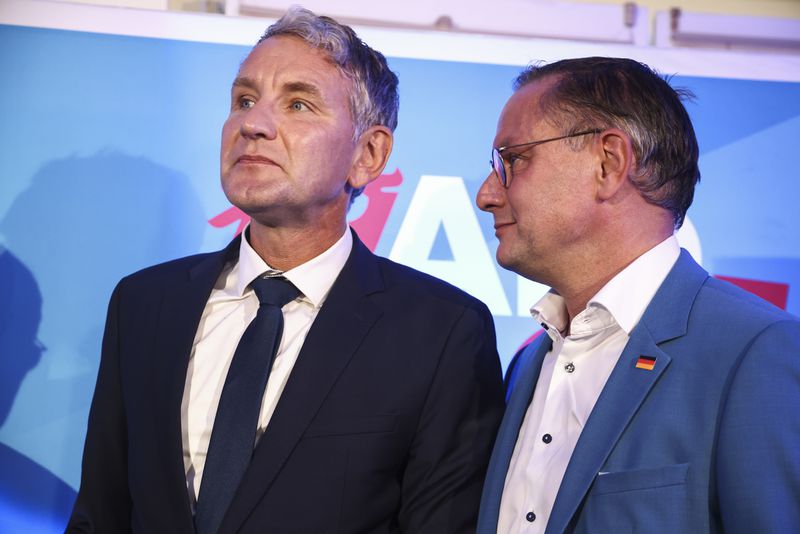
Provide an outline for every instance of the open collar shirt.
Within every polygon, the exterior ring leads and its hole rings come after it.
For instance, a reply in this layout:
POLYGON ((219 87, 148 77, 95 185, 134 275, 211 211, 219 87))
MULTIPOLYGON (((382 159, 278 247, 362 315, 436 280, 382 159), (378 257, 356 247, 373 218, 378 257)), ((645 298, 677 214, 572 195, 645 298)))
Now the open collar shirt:
POLYGON ((545 356, 532 400, 525 415, 507 473, 501 504, 497 531, 506 534, 539 534, 545 531, 562 479, 581 433, 605 384, 629 339, 630 334, 679 256, 680 248, 674 234, 643 254, 615 276, 588 302, 587 307, 570 321, 564 299, 552 290, 531 308, 531 314, 552 340, 552 348, 545 356))
MULTIPOLYGON (((280 273, 270 267, 249 244, 246 230, 242 236, 238 260, 226 266, 217 281, 205 306, 195 337, 189 363, 182 402, 182 438, 187 487, 193 509, 198 494, 217 409, 228 370, 239 341, 245 330, 257 313, 259 302, 249 283, 266 273, 280 273)), ((342 237, 330 248, 318 256, 281 274, 299 289, 302 295, 282 308, 284 320, 283 334, 264 393, 256 434, 256 442, 266 429, 308 333, 332 286, 350 255, 353 243, 352 236, 348 228, 342 237)))

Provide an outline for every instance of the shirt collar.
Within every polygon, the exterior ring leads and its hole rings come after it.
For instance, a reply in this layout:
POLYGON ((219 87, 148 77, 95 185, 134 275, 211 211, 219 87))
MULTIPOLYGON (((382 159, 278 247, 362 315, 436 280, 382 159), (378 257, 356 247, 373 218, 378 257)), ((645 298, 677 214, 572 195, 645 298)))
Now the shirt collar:
MULTIPOLYGON (((308 261, 281 274, 291 282, 303 293, 304 297, 316 307, 321 306, 349 256, 353 246, 353 239, 348 227, 340 239, 324 252, 308 261)), ((242 235, 240 246, 239 258, 237 266, 239 270, 236 291, 239 296, 243 296, 252 281, 267 271, 273 270, 258 254, 250 245, 246 236, 250 233, 246 230, 242 235)))
POLYGON ((622 329, 629 335, 638 323, 656 292, 661 285, 680 255, 680 247, 676 238, 672 235, 640 256, 614 277, 589 301, 588 305, 599 305, 608 310, 622 329))
POLYGON ((568 320, 568 313, 564 299, 555 290, 550 289, 538 302, 531 307, 530 312, 533 317, 546 331, 553 341, 560 336, 560 332, 566 331, 568 320))
MULTIPOLYGON (((680 249, 676 236, 672 235, 640 256, 614 277, 587 303, 587 310, 598 308, 607 310, 610 315, 604 322, 614 321, 629 335, 638 323, 656 292, 679 257, 680 249)), ((569 317, 563 297, 551 289, 531 308, 531 314, 545 329, 554 342, 566 328, 569 317)), ((595 317, 603 318, 601 314, 595 317)))

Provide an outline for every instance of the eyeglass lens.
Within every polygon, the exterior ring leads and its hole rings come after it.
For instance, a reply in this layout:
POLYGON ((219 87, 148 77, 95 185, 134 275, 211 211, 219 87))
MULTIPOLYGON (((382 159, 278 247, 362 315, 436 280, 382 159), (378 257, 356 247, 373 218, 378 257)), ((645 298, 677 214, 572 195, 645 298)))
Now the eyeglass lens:
POLYGON ((501 183, 505 188, 507 185, 507 180, 505 166, 504 161, 498 149, 494 148, 492 151, 492 161, 491 161, 493 169, 501 183))

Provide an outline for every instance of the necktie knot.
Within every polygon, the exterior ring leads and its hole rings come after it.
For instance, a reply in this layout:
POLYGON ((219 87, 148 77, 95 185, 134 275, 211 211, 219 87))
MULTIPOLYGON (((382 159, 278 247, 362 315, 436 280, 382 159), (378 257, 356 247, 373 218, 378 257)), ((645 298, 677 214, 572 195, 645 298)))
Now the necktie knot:
POLYGON ((280 277, 259 277, 250 284, 259 300, 261 306, 266 305, 272 305, 281 308, 286 304, 297 298, 301 293, 292 283, 282 276, 280 277))

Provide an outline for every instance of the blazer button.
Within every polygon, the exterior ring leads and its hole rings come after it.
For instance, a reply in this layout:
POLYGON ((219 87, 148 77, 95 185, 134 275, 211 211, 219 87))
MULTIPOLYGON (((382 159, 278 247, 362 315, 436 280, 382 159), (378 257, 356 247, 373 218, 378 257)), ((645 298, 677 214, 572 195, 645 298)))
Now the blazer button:
POLYGON ((552 436, 549 434, 545 434, 542 436, 542 440, 545 444, 549 444, 552 440, 552 436))
POLYGON ((528 512, 525 517, 528 522, 534 522, 536 518, 536 515, 532 512, 528 512))

